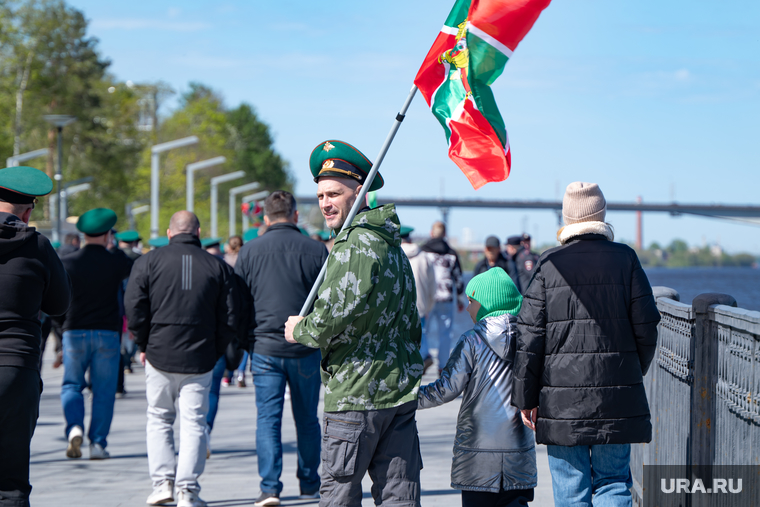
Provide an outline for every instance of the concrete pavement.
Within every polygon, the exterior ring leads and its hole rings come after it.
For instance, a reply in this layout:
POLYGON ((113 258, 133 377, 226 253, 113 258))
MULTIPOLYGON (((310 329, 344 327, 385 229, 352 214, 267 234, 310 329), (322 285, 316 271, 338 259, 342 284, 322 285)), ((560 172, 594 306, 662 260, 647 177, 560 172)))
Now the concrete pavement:
MULTIPOLYGON (((63 368, 52 369, 52 342, 47 350, 43 368, 44 389, 37 428, 32 444, 31 477, 33 488, 31 502, 34 507, 91 507, 144 506, 152 487, 148 473, 145 437, 146 407, 143 369, 138 367, 133 375, 126 375, 127 397, 116 400, 115 414, 107 446, 112 458, 105 461, 88 461, 89 449, 83 445, 84 458, 77 460, 65 458, 66 439, 64 433, 64 421, 59 397, 63 368)), ((212 507, 252 506, 259 493, 255 441, 256 408, 253 388, 223 387, 212 442, 213 453, 200 480, 202 488, 201 495, 212 507)), ((450 466, 459 400, 432 410, 418 411, 417 416, 424 466, 422 473, 422 505, 445 507, 461 505, 459 492, 450 488, 450 466)), ((284 490, 281 497, 284 505, 316 505, 316 501, 300 501, 296 471, 296 449, 295 430, 289 402, 286 402, 283 424, 284 468, 282 479, 284 490)), ((535 505, 553 506, 551 484, 545 447, 538 446, 539 485, 536 491, 535 505)), ((363 507, 374 505, 370 493, 371 480, 365 476, 363 507)), ((422 382, 427 383, 434 381, 436 376, 432 367, 422 382)), ((90 410, 88 399, 86 409, 88 422, 90 410)))

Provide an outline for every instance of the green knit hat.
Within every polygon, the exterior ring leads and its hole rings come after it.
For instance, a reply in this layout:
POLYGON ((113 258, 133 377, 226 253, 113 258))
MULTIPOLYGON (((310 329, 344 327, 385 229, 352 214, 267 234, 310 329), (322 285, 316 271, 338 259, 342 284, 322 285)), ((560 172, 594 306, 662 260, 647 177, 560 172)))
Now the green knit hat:
POLYGON ((509 275, 502 268, 494 267, 483 273, 472 278, 466 289, 466 295, 482 305, 476 317, 478 321, 488 317, 502 315, 508 313, 515 316, 519 313, 523 299, 509 275))

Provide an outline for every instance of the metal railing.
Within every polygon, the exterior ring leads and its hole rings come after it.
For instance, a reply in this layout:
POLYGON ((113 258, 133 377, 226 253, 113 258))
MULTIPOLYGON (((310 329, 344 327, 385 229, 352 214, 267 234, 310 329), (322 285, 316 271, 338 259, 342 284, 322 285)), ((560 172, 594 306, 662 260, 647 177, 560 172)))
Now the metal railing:
POLYGON ((654 287, 661 318, 656 356, 644 380, 652 417, 653 434, 651 443, 632 445, 631 460, 634 505, 642 505, 644 465, 760 465, 760 313, 737 308, 734 298, 724 294, 702 294, 690 305, 679 303, 677 291, 663 287, 654 287))

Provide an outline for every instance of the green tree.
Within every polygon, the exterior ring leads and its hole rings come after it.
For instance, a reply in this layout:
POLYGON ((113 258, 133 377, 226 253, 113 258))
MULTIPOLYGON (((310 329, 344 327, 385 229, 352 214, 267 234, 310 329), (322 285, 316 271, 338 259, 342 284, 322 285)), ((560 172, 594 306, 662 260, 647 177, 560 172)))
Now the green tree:
POLYGON ((56 131, 42 119, 44 114, 71 114, 78 118, 77 122, 64 129, 64 143, 63 172, 64 182, 87 176, 93 177, 93 190, 70 200, 70 210, 74 215, 95 206, 106 205, 120 213, 129 194, 137 158, 145 143, 143 134, 136 129, 139 96, 134 91, 116 82, 106 71, 111 62, 97 52, 97 38, 86 36, 87 22, 83 13, 60 0, 0 1, 0 35, 2 66, 0 77, 0 112, 7 113, 0 115, 0 156, 4 157, 43 147, 50 149, 44 168, 49 175, 53 174, 56 155, 56 131))
POLYGON ((236 169, 243 170, 265 188, 272 190, 292 190, 293 183, 288 173, 288 165, 273 149, 273 142, 268 125, 259 120, 254 110, 250 105, 244 103, 227 113, 230 148, 234 151, 234 161, 236 169))
POLYGON ((687 243, 685 241, 678 239, 674 239, 666 249, 669 253, 674 254, 683 254, 687 252, 689 248, 687 243))
MULTIPOLYGON (((251 106, 243 104, 232 110, 227 110, 219 93, 200 83, 194 82, 189 84, 189 89, 181 95, 178 108, 159 123, 159 143, 194 135, 198 136, 201 142, 196 146, 171 151, 161 157, 161 203, 159 232, 162 236, 173 212, 186 208, 185 200, 186 164, 223 155, 228 159, 225 164, 196 173, 194 209, 200 220, 204 237, 210 235, 210 177, 241 170, 245 172, 244 177, 219 186, 218 219, 219 234, 226 238, 229 228, 227 205, 230 188, 256 181, 261 185, 261 189, 272 190, 293 188, 286 163, 274 149, 268 126, 259 120, 251 106)), ((146 150, 142 158, 142 165, 138 168, 135 195, 147 196, 149 192, 149 154, 146 150)), ((145 216, 138 220, 138 228, 145 237, 149 234, 149 218, 145 216)), ((239 220, 237 232, 241 232, 239 220)))

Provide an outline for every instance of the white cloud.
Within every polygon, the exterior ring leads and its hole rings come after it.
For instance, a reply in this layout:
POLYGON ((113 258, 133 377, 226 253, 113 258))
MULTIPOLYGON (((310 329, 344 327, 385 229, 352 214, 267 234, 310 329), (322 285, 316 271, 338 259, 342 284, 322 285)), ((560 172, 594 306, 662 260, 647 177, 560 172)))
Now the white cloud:
POLYGON ((684 68, 685 69, 680 69, 676 71, 675 70, 674 77, 679 81, 688 81, 691 76, 689 70, 684 68))
POLYGON ((174 18, 178 17, 181 13, 181 9, 176 7, 171 7, 173 8, 169 8, 167 13, 169 18, 174 18))
POLYGON ((93 30, 104 29, 141 30, 147 29, 167 31, 188 32, 204 30, 210 28, 210 24, 202 22, 183 21, 169 21, 157 19, 135 18, 101 18, 92 20, 91 26, 93 30))

